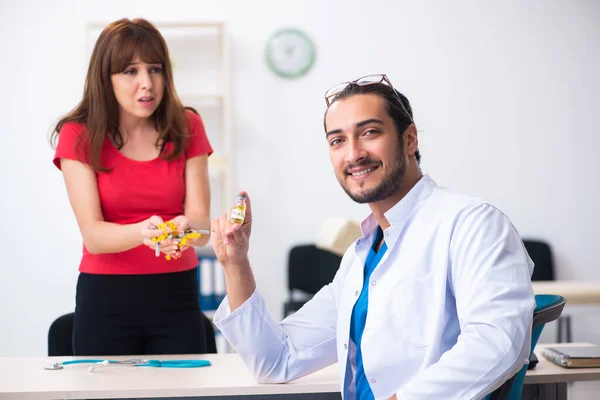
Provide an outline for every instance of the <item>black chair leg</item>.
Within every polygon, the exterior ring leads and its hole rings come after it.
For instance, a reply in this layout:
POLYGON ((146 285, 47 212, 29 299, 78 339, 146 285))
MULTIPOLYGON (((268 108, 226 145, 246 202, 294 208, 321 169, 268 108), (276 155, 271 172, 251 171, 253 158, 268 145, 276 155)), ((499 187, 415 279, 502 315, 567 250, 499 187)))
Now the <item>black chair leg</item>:
POLYGON ((562 343, 562 333, 563 317, 559 317, 557 321, 557 336, 556 343, 562 343))
POLYGON ((557 334, 557 338, 556 343, 571 343, 572 341, 571 316, 567 315, 559 317, 557 321, 558 325, 557 334))

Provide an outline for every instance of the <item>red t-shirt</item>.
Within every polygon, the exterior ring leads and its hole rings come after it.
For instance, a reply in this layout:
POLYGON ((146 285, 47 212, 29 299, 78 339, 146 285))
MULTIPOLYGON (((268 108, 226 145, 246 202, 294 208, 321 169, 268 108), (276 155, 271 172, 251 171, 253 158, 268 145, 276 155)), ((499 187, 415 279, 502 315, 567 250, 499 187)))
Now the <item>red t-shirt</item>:
MULTIPOLYGON (((137 223, 155 214, 167 221, 183 213, 184 200, 186 190, 184 173, 186 160, 193 157, 213 153, 200 117, 190 111, 186 112, 190 136, 188 146, 182 156, 172 161, 167 161, 159 157, 148 161, 136 161, 123 156, 107 137, 101 152, 102 166, 113 169, 107 173, 97 172, 96 176, 104 221, 121 224, 137 223)), ((198 265, 197 256, 192 249, 183 252, 181 258, 167 261, 162 253, 156 258, 153 250, 144 245, 120 253, 90 254, 84 246, 82 258, 79 268, 81 272, 96 274, 148 274, 186 271, 198 265)), ((60 170, 60 159, 65 158, 87 163, 86 151, 75 150, 76 138, 80 135, 86 133, 84 125, 76 123, 66 123, 61 130, 53 162, 60 170)), ((165 151, 169 151, 172 143, 165 145, 165 151)))

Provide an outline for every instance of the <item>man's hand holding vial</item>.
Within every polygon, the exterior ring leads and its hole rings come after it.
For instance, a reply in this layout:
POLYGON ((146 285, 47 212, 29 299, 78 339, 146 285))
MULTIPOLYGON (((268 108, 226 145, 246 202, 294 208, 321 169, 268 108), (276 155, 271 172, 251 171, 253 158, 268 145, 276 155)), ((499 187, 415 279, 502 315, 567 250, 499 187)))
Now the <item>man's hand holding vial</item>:
POLYGON ((251 203, 247 193, 242 191, 237 195, 236 200, 230 212, 212 220, 211 225, 211 242, 216 256, 222 265, 225 273, 227 293, 231 312, 242 304, 253 294, 256 286, 248 258, 249 240, 251 230, 252 214, 251 203))

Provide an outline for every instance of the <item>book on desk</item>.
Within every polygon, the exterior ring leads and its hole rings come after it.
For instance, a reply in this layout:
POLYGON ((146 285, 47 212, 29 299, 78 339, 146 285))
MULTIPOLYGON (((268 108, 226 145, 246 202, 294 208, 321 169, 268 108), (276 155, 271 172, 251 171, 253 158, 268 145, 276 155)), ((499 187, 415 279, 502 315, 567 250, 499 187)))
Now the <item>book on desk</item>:
POLYGON ((543 356, 550 361, 562 367, 571 368, 600 367, 600 347, 596 346, 577 347, 557 346, 545 348, 542 352, 543 356))

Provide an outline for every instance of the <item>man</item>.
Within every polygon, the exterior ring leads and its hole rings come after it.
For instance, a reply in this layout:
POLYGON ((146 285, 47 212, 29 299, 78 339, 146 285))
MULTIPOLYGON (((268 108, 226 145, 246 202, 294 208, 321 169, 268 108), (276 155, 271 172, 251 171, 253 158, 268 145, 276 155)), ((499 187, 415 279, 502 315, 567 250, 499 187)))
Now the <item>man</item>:
POLYGON ((344 399, 471 399, 484 397, 517 372, 528 361, 533 310, 535 302, 530 280, 533 266, 514 227, 503 213, 485 202, 438 187, 430 177, 421 173, 417 132, 408 100, 394 89, 385 75, 374 75, 334 87, 326 95, 325 129, 332 163, 341 186, 354 201, 369 204, 372 214, 362 222, 363 237, 346 251, 334 280, 322 289, 297 312, 278 323, 274 321, 256 287, 247 255, 251 223, 250 204, 244 225, 230 224, 225 215, 212 221, 212 240, 215 251, 225 270, 227 296, 213 318, 219 329, 244 360, 259 382, 286 382, 338 362, 344 399))

